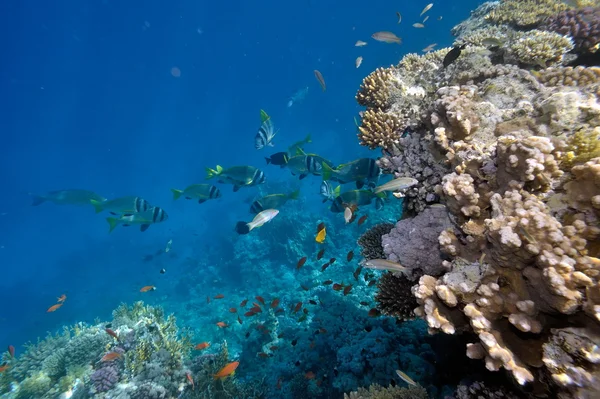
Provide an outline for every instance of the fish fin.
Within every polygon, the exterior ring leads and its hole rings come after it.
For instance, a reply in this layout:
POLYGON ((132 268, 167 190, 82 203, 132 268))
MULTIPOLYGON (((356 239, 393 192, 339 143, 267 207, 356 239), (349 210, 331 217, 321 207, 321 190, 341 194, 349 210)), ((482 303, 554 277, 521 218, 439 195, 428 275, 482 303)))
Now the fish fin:
POLYGON ((140 230, 141 232, 145 232, 147 230, 150 225, 148 224, 143 224, 140 226, 140 230))
POLYGON ((269 141, 268 146, 273 147, 274 147, 274 145, 271 141, 270 143, 269 141))
POLYGON ((387 198, 387 193, 385 191, 381 191, 381 192, 376 193, 376 197, 384 199, 385 198, 387 198))
POLYGON ((261 123, 263 123, 270 119, 270 117, 265 111, 261 109, 260 112, 261 119, 261 123))
POLYGON ((32 199, 32 206, 37 206, 41 204, 46 201, 46 198, 45 198, 41 196, 34 195, 32 199))
POLYGON ((186 195, 185 199, 189 200, 193 199, 191 197, 187 196, 186 195))
POLYGON ((296 150, 296 154, 295 154, 296 156, 301 155, 306 155, 306 153, 301 147, 297 147, 296 150))
POLYGON ((198 202, 200 204, 204 203, 205 201, 206 203, 206 199, 199 199, 198 202))
POLYGON ((298 198, 300 193, 300 190, 299 189, 293 192, 289 195, 289 199, 293 199, 294 200, 298 198))
POLYGON ((338 197, 340 195, 341 191, 341 185, 339 185, 334 189, 333 193, 335 197, 338 197))
POLYGON ((233 192, 237 192, 240 188, 242 186, 236 185, 234 185, 233 188, 233 192))
POLYGON ((216 169, 206 168, 206 170, 207 174, 206 179, 210 179, 216 176, 218 176, 223 172, 223 168, 219 165, 218 166, 217 164, 216 169))
POLYGON ((183 193, 183 191, 182 190, 172 189, 171 190, 173 193, 173 199, 176 200, 180 198, 183 193))
POLYGON ((299 180, 301 180, 305 178, 308 174, 302 174, 299 176, 299 180))
POLYGON ((130 217, 133 216, 133 213, 124 213, 122 216, 126 217, 130 217))
POLYGON ((114 212, 108 212, 112 215, 117 216, 118 214, 114 212))
POLYGON ((91 199, 90 202, 94 207, 95 209, 95 213, 99 213, 103 211, 102 204, 102 202, 100 201, 94 200, 96 199, 91 199))
POLYGON ((267 165, 271 163, 271 159, 267 157, 265 157, 265 158, 267 165))
POLYGON ((126 227, 130 227, 130 224, 123 224, 122 226, 126 227))
POLYGON ((356 186, 358 190, 359 188, 359 190, 363 188, 364 186, 364 182, 362 181, 356 181, 356 186))
POLYGON ((323 180, 329 180, 335 172, 334 169, 332 169, 330 165, 329 165, 325 162, 323 162, 322 165, 322 172, 323 180))
POLYGON ((326 198, 322 200, 322 203, 326 203, 328 200, 328 198, 326 198))
POLYGON ((113 231, 118 225, 119 221, 119 219, 111 217, 107 217, 106 219, 109 224, 109 233, 113 231))

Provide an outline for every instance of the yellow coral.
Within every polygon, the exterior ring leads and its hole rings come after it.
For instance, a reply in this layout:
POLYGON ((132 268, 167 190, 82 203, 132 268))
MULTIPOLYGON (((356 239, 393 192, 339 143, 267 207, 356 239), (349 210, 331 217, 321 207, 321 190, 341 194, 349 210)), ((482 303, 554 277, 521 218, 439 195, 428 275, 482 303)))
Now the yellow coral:
POLYGON ((398 117, 381 111, 367 110, 364 115, 362 120, 362 124, 359 128, 359 133, 358 135, 361 145, 374 149, 378 147, 385 148, 391 148, 393 144, 397 142, 401 135, 405 127, 398 117))
POLYGON ((568 5, 559 0, 504 0, 498 6, 485 16, 486 20, 499 24, 505 24, 514 25, 520 27, 525 27, 534 26, 538 24, 548 17, 565 10, 569 9, 568 5))
POLYGON ((378 68, 364 79, 356 96, 357 102, 361 105, 373 108, 385 110, 389 107, 390 99, 390 88, 393 77, 393 67, 388 68, 378 68))
POLYGON ((585 163, 593 158, 600 157, 600 126, 593 129, 581 129, 576 132, 569 138, 567 150, 561 157, 561 167, 565 168, 569 168, 575 165, 585 163))

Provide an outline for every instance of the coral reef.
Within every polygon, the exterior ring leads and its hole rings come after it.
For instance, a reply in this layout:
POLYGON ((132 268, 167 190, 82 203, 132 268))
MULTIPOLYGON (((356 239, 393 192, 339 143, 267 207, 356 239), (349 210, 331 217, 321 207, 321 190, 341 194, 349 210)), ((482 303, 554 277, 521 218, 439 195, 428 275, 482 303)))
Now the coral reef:
MULTIPOLYGON (((378 295, 379 307, 403 320, 407 316, 402 307, 410 290, 418 304, 414 314, 426 320, 430 333, 463 334, 474 339, 465 347, 467 358, 483 360, 488 371, 506 370, 518 385, 528 385, 532 393, 546 391, 559 398, 598 396, 599 373, 598 336, 600 317, 600 218, 600 113, 598 71, 597 67, 563 66, 579 54, 596 51, 596 10, 570 10, 567 4, 552 0, 508 0, 483 5, 453 31, 459 36, 455 44, 465 46, 456 61, 442 69, 437 58, 406 56, 392 72, 400 80, 422 71, 418 84, 426 95, 416 104, 420 112, 406 113, 406 102, 388 96, 386 106, 377 112, 395 116, 406 125, 403 135, 385 146, 378 165, 393 176, 415 177, 420 183, 403 193, 405 216, 383 240, 386 257, 407 267, 403 282, 388 276, 378 295)), ((503 394, 480 385, 463 388, 462 397, 503 394)), ((379 86, 389 93, 389 87, 379 86)))
POLYGON ((482 398, 491 399, 518 399, 522 397, 518 394, 510 391, 505 387, 488 387, 482 382, 475 382, 469 385, 459 385, 453 397, 455 399, 478 399, 482 398))
POLYGON ((375 298, 377 302, 377 308, 385 315, 392 316, 404 321, 409 320, 414 318, 414 309, 418 306, 415 297, 411 295, 411 288, 414 282, 403 274, 385 273, 380 278, 377 286, 378 292, 375 298))
POLYGON ((371 384, 368 389, 360 388, 356 391, 344 395, 344 399, 425 399, 430 398, 424 388, 419 386, 415 387, 403 388, 397 386, 393 387, 391 386, 386 388, 376 384, 371 384))
POLYGON ((390 232, 394 227, 394 225, 390 223, 382 223, 372 227, 362 234, 357 241, 361 248, 361 254, 366 260, 377 259, 381 259, 385 258, 385 254, 382 243, 382 237, 390 232))

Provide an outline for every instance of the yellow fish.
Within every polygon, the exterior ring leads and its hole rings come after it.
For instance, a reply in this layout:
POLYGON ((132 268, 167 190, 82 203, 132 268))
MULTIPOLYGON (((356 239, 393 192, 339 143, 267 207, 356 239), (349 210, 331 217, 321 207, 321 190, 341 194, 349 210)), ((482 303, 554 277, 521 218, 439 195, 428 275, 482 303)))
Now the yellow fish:
POLYGON ((316 242, 321 244, 325 241, 326 235, 326 228, 324 228, 320 230, 315 238, 315 240, 316 242))

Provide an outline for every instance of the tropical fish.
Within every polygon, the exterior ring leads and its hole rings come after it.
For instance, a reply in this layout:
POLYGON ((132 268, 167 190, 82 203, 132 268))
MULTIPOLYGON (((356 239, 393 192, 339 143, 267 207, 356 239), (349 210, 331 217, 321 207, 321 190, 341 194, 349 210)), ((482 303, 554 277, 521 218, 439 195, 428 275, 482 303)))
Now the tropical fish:
POLYGON ((250 213, 257 214, 261 212, 266 209, 273 209, 282 207, 289 200, 296 200, 298 197, 300 192, 301 191, 297 190, 289 194, 273 194, 265 196, 254 201, 251 205, 250 209, 250 213))
POLYGON ((350 285, 345 286, 343 292, 344 296, 348 295, 352 289, 353 287, 354 286, 350 284, 350 285))
POLYGON ((369 43, 359 40, 355 43, 356 48, 357 47, 360 47, 365 46, 369 43))
POLYGON ((254 230, 252 229, 260 227, 274 218, 275 218, 279 212, 279 210, 273 209, 266 209, 257 214, 254 218, 252 222, 248 223, 247 224, 249 231, 254 230))
POLYGON ((352 261, 352 260, 354 256, 354 252, 352 251, 353 250, 349 251, 346 258, 348 262, 352 261))
POLYGON ((306 263, 307 259, 307 257, 305 256, 301 258, 298 262, 296 268, 299 269, 306 263))
POLYGON ((338 291, 342 290, 344 286, 342 284, 334 283, 332 287, 334 289, 332 290, 338 291))
POLYGON ((264 306, 265 305, 265 301, 263 297, 261 296, 256 296, 255 298, 259 303, 260 301, 260 304, 264 306))
POLYGON ((152 207, 147 201, 142 198, 135 196, 127 196, 109 200, 100 201, 93 199, 89 201, 94 207, 97 214, 103 211, 109 211, 112 215, 123 214, 130 214, 144 212, 152 207))
POLYGON ((207 342, 203 342, 198 344, 194 347, 194 350, 202 350, 208 348, 210 345, 211 344, 207 342))
POLYGON ((429 3, 431 4, 426 5, 421 12, 420 15, 421 17, 424 14, 433 7, 433 3, 429 3))
POLYGON ((345 208, 350 205, 359 206, 365 206, 370 204, 374 198, 386 195, 382 193, 375 194, 371 191, 367 190, 353 190, 341 194, 334 200, 330 208, 331 212, 337 213, 344 212, 345 208))
POLYGON ((263 121, 255 137, 255 148, 259 150, 267 146, 273 147, 272 141, 276 134, 274 131, 273 123, 271 117, 263 121))
POLYGON ((326 235, 326 228, 321 229, 317 235, 316 234, 315 241, 320 244, 321 244, 325 241, 326 235))
POLYGON ((344 219, 346 223, 346 224, 350 223, 353 219, 354 214, 351 207, 347 206, 346 206, 344 210, 344 219))
POLYGON ((321 272, 323 272, 332 264, 329 262, 327 262, 323 264, 321 268, 321 272))
POLYGON ((186 372, 186 377, 188 381, 189 382, 190 382, 192 386, 192 390, 195 390, 194 380, 193 379, 190 373, 191 372, 186 372))
POLYGON ((64 304, 62 303, 58 303, 47 309, 47 313, 54 312, 58 309, 64 304))
POLYGON ((6 364, 1 365, 0 368, 0 373, 2 373, 9 369, 10 365, 9 365, 5 363, 6 364))
POLYGON ((64 294, 61 295, 61 296, 57 298, 57 302, 60 303, 64 302, 67 298, 68 297, 64 294))
POLYGON ((314 74, 322 89, 322 91, 326 91, 326 85, 323 76, 320 71, 316 70, 314 70, 314 74))
POLYGON ((417 386, 417 383, 412 379, 405 373, 399 370, 396 370, 396 374, 404 381, 408 384, 413 386, 417 386))
POLYGON ((323 282, 323 285, 330 285, 334 282, 331 280, 327 280, 323 282))
POLYGON ((324 248, 320 250, 317 255, 317 260, 319 260, 323 257, 325 250, 325 248, 324 248))
POLYGON ((108 352, 99 360, 102 362, 106 362, 113 361, 117 359, 121 358, 121 354, 117 352, 108 352))
POLYGON ((241 307, 245 307, 247 304, 248 300, 247 299, 243 299, 245 300, 242 300, 239 306, 241 307))
POLYGON ((265 183, 266 179, 264 173, 260 169, 250 166, 235 166, 225 169, 218 164, 215 169, 206 168, 207 174, 206 180, 214 177, 218 177, 220 183, 234 184, 233 192, 237 192, 242 186, 253 186, 265 183))
POLYGON ((279 306, 280 300, 278 298, 274 298, 276 299, 273 299, 270 305, 271 310, 272 309, 277 308, 278 304, 279 306))
POLYGON ((374 193, 378 193, 384 191, 396 191, 405 189, 417 184, 418 184, 418 180, 408 177, 399 177, 379 186, 374 189, 374 193))
POLYGON ((378 309, 374 308, 373 308, 369 310, 368 315, 370 317, 377 317, 381 315, 381 313, 378 309))
POLYGON ((377 164, 375 159, 369 158, 361 158, 354 161, 344 164, 339 165, 337 168, 333 169, 330 164, 325 163, 323 166, 323 180, 333 180, 343 184, 355 181, 358 189, 361 189, 365 184, 374 185, 377 183, 381 174, 381 169, 377 164))
POLYGON ((400 264, 395 262, 383 259, 371 259, 373 260, 368 260, 363 263, 365 267, 378 270, 386 270, 396 272, 402 272, 406 270, 406 268, 400 264))
POLYGON ((232 313, 237 313, 237 309, 233 307, 229 309, 229 312, 232 313))
POLYGON ((424 24, 420 23, 414 23, 412 26, 415 28, 424 28, 425 26, 424 24))
POLYGON ((78 189, 66 189, 62 190, 52 191, 44 195, 33 195, 32 204, 33 206, 37 206, 45 202, 51 202, 58 205, 90 205, 92 200, 103 202, 107 200, 107 199, 91 191, 78 189))
POLYGON ((216 187, 212 185, 208 184, 195 184, 189 186, 183 190, 171 189, 173 193, 173 199, 176 200, 182 196, 189 200, 194 199, 198 199, 198 203, 203 203, 209 199, 213 199, 220 198, 221 194, 220 190, 216 187))
POLYGON ((15 347, 13 345, 9 345, 8 348, 8 352, 11 358, 14 358, 15 354, 15 347))
POLYGON ((397 24, 400 24, 402 20, 402 16, 400 12, 396 12, 396 15, 398 19, 397 22, 397 24))
POLYGON ((228 327, 228 324, 224 322, 217 322, 216 325, 220 328, 224 328, 228 327))
POLYGON ((304 178, 310 174, 317 175, 321 175, 323 169, 323 165, 326 164, 330 166, 330 162, 321 157, 317 155, 297 155, 290 158, 287 165, 293 175, 299 175, 300 180, 304 178))
POLYGON ((401 44, 402 42, 401 38, 397 36, 393 33, 388 31, 380 31, 380 32, 373 33, 372 38, 378 41, 386 43, 394 43, 401 44))
POLYGON ((429 52, 434 50, 434 49, 437 45, 437 43, 433 43, 429 45, 426 48, 422 49, 422 52, 429 52))
POLYGON ((222 294, 218 294, 213 298, 216 299, 223 299, 224 297, 224 295, 222 294))
POLYGON ((429 18, 429 16, 425 16, 425 17, 422 22, 424 24, 429 18))
POLYGON ((332 201, 340 194, 341 186, 339 185, 334 189, 332 184, 327 180, 325 180, 321 183, 320 188, 320 194, 324 197, 323 202, 324 203, 328 201, 332 201))
POLYGON ((362 63, 363 59, 363 58, 364 57, 360 56, 356 58, 355 63, 356 68, 359 68, 362 63))
POLYGON ((461 44, 463 45, 453 47, 446 55, 443 60, 443 64, 444 68, 448 67, 451 64, 459 57, 462 51, 466 46, 466 44, 461 44))
POLYGON ((290 157, 287 152, 279 152, 274 154, 269 157, 265 157, 266 162, 267 164, 271 164, 279 166, 282 168, 286 166, 290 157))
POLYGON ((358 266, 356 270, 353 272, 353 276, 356 281, 358 281, 358 277, 359 277, 362 270, 362 266, 358 266))
POLYGON ((302 155, 303 153, 302 148, 307 144, 312 142, 310 133, 304 139, 297 142, 288 147, 288 153, 292 156, 298 155, 298 151, 300 150, 302 155))
POLYGON ((306 97, 308 93, 309 87, 305 87, 296 91, 290 98, 287 104, 287 108, 291 107, 294 103, 299 103, 303 101, 306 97))
POLYGON ((117 333, 113 330, 109 328, 105 328, 105 332, 112 337, 118 340, 119 340, 119 337, 117 333))
POLYGON ((144 293, 147 292, 156 290, 156 287, 152 285, 147 285, 149 286, 145 286, 140 289, 140 292, 144 293))
POLYGON ((119 218, 111 217, 106 218, 107 221, 110 227, 109 232, 111 232, 120 224, 124 226, 129 226, 133 224, 140 225, 140 230, 143 232, 147 230, 150 225, 162 222, 168 219, 167 213, 162 209, 158 207, 153 207, 144 212, 125 215, 120 216, 119 218))
POLYGON ((358 226, 362 225, 367 219, 368 217, 368 215, 363 215, 358 221, 358 226))
POLYGON ((229 363, 221 369, 218 373, 214 375, 214 379, 218 379, 225 378, 229 376, 234 374, 235 371, 239 365, 239 361, 235 361, 230 363, 229 363))
POLYGON ((504 45, 504 42, 497 38, 493 37, 490 37, 483 39, 481 43, 485 46, 487 47, 502 46, 504 45))

